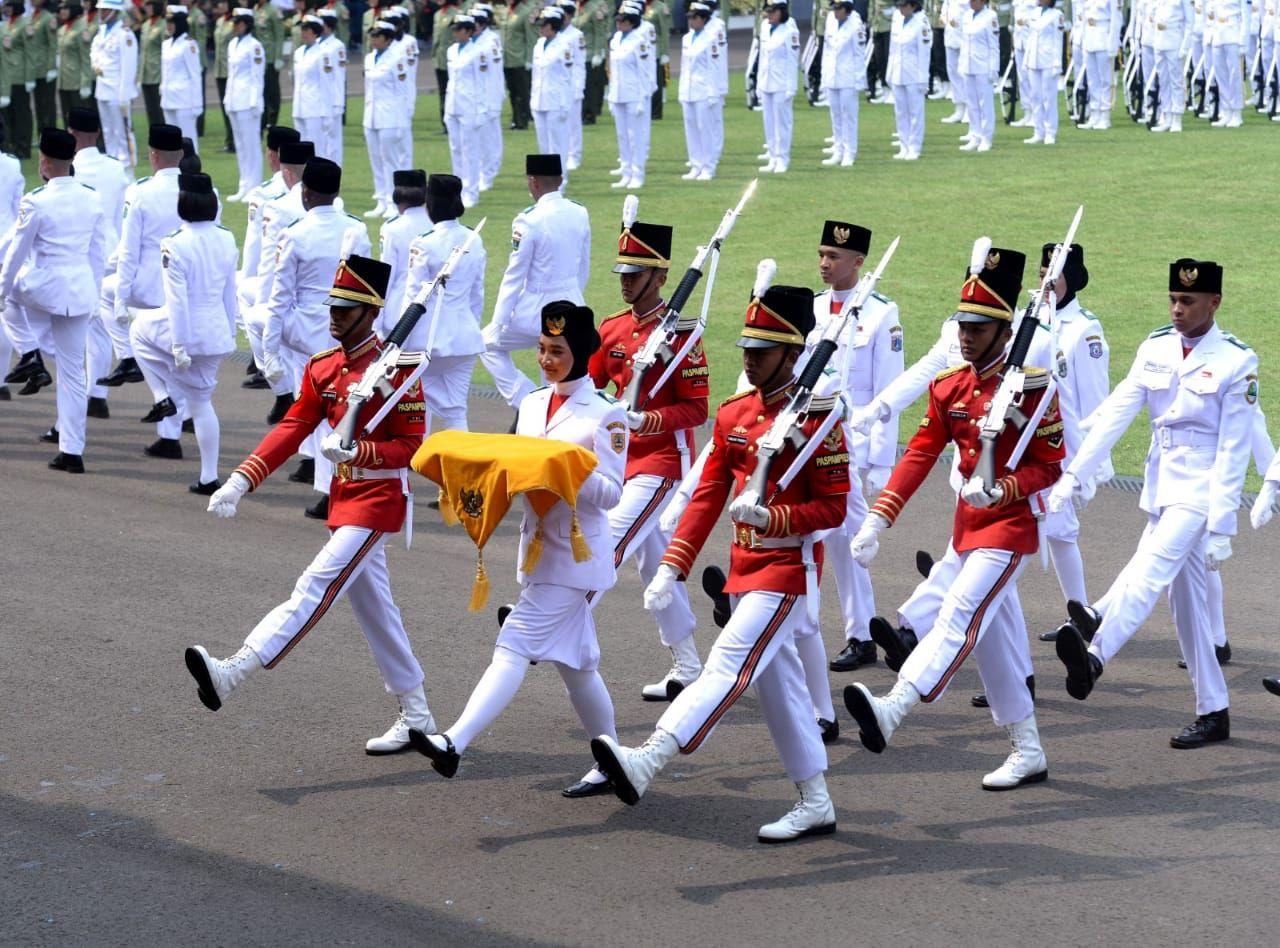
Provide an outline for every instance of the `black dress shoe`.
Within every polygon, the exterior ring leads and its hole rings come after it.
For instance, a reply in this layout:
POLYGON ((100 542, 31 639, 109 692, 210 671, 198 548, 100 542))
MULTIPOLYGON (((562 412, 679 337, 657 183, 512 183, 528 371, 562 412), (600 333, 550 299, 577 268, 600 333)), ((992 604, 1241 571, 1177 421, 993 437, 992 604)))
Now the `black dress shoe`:
POLYGON ((409 740, 412 747, 420 753, 429 758, 433 769, 444 778, 452 778, 456 773, 461 758, 447 734, 440 735, 446 743, 445 750, 438 749, 427 737, 426 733, 411 727, 409 733, 409 740))
POLYGON ((86 415, 89 417, 100 419, 110 419, 109 407, 106 398, 100 398, 90 397, 88 401, 86 415))
POLYGON ((39 436, 39 442, 56 444, 59 440, 59 433, 56 427, 52 427, 44 432, 39 436))
POLYGON ((63 471, 74 474, 83 474, 85 470, 83 462, 82 455, 77 455, 60 452, 47 464, 50 469, 63 471))
POLYGON ((902 665, 917 645, 919 640, 913 630, 902 628, 894 628, 884 617, 876 616, 868 623, 873 642, 883 650, 885 664, 894 672, 900 671, 902 665))
POLYGON ((1170 739, 1170 746, 1176 749, 1192 749, 1202 747, 1210 743, 1224 741, 1229 738, 1229 718, 1228 709, 1224 709, 1198 716, 1194 722, 1170 739))
POLYGON ((868 694, 862 687, 847 685, 843 693, 844 701, 847 709, 859 727, 859 738, 864 747, 873 753, 882 753, 886 746, 886 741, 868 698, 868 694))
POLYGON ((577 799, 603 795, 613 795, 615 791, 612 781, 606 779, 602 782, 594 783, 584 780, 578 781, 561 791, 563 797, 577 799))
POLYGON ((512 604, 505 604, 497 609, 497 620, 499 629, 501 629, 514 607, 512 604))
POLYGON ((1084 700, 1091 692, 1097 679, 1102 673, 1103 666, 1099 659, 1088 652, 1086 642, 1080 632, 1072 623, 1061 626, 1055 644, 1056 654, 1067 669, 1066 690, 1075 699, 1084 700))
POLYGON ((702 571, 701 582, 704 593, 713 601, 713 622, 720 628, 724 628, 731 616, 732 612, 730 597, 723 591, 728 579, 723 570, 716 566, 708 566, 702 571))
POLYGON ((314 480, 314 460, 309 458, 304 458, 299 464, 295 471, 287 477, 290 482, 297 483, 312 484, 314 480))
POLYGON ((322 495, 320 499, 312 506, 305 509, 304 514, 307 518, 326 521, 329 513, 329 499, 328 495, 322 495))
MULTIPOLYGON (((985 692, 981 692, 971 696, 971 705, 978 708, 989 708, 989 701, 985 692)), ((1026 684, 1033 702, 1035 701, 1035 676, 1031 675, 1026 678, 1026 684)))
POLYGON ((876 647, 873 642, 854 639, 847 641, 845 646, 834 659, 829 662, 829 670, 837 672, 849 672, 865 666, 872 665, 877 662, 877 654, 876 647))
POLYGON ((144 381, 144 377, 139 366, 134 358, 126 358, 120 360, 116 367, 106 376, 96 380, 96 384, 108 387, 118 387, 128 383, 138 383, 144 381))
POLYGON ((294 396, 290 393, 276 396, 274 403, 266 418, 267 424, 272 425, 278 424, 282 420, 294 401, 294 396))
POLYGON ((1101 622, 1101 615, 1090 606, 1075 600, 1069 600, 1067 607, 1070 619, 1075 628, 1086 643, 1091 643, 1101 622))
POLYGON ((180 442, 176 439, 160 438, 143 449, 147 456, 160 459, 181 460, 183 456, 180 442))
POLYGON ((140 419, 140 423, 146 424, 157 423, 166 418, 177 414, 177 409, 175 404, 170 397, 167 397, 153 404, 148 413, 140 419))
POLYGON ((244 375, 251 376, 255 374, 260 374, 260 369, 255 360, 251 357, 251 361, 247 364, 244 375))
POLYGON ((1050 642, 1054 642, 1057 640, 1059 633, 1061 627, 1041 633, 1039 636, 1039 641, 1050 642))
POLYGON ((241 387, 247 389, 270 389, 270 384, 266 378, 259 372, 255 372, 247 377, 241 384, 241 387))
POLYGON ((35 369, 28 377, 22 389, 20 389, 18 395, 23 396, 34 395, 42 389, 53 384, 52 376, 41 366, 35 369))
POLYGON ((38 348, 22 354, 15 366, 4 376, 4 382, 14 384, 27 381, 31 374, 37 370, 44 368, 42 357, 38 348))
POLYGON ((1269 692, 1274 695, 1280 696, 1280 676, 1268 676, 1263 679, 1263 687, 1269 692))
POLYGON ((934 565, 935 561, 932 555, 926 551, 922 550, 917 550, 915 558, 915 563, 917 571, 923 578, 928 578, 934 565))
POLYGON ((195 431, 193 419, 187 418, 182 422, 181 431, 184 433, 194 434, 195 431))
POLYGON ((12 401, 12 396, 7 385, 0 384, 0 401, 12 401))
POLYGON ((824 745, 831 745, 838 741, 840 732, 838 720, 828 720, 820 718, 817 721, 821 734, 821 740, 824 745))
POLYGON ((203 496, 210 496, 216 492, 221 486, 221 481, 216 478, 209 482, 197 482, 188 486, 189 492, 203 496))
MULTIPOLYGON (((1219 665, 1222 666, 1230 663, 1232 654, 1229 642, 1224 642, 1223 646, 1215 646, 1215 656, 1219 665)), ((1178 667, 1184 669, 1188 667, 1187 663, 1185 659, 1179 659, 1177 663, 1178 667)))

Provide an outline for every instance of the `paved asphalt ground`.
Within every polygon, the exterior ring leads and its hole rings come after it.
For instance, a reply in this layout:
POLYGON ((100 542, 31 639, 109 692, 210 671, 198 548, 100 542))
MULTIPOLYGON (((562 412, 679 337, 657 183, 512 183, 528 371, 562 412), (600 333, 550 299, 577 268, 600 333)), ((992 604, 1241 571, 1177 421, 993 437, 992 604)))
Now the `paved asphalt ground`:
MULTIPOLYGON (((863 751, 836 695, 846 736, 832 750, 829 780, 841 821, 837 836, 777 848, 757 844, 755 830, 794 802, 753 697, 744 696, 698 755, 678 758, 637 808, 604 797, 571 803, 557 793, 589 766, 586 741, 551 669, 533 669, 516 703, 469 752, 456 779, 444 782, 416 754, 372 759, 361 746, 394 716, 348 606, 342 603, 276 671, 259 673, 215 715, 200 706, 181 654, 193 642, 228 655, 265 611, 281 600, 323 540, 323 527, 301 516, 309 492, 278 477, 244 501, 234 522, 214 520, 185 488, 195 477, 194 443, 181 463, 144 458, 146 388, 135 384, 113 396, 111 421, 92 421, 83 478, 46 471, 53 450, 35 439, 54 417, 52 392, 0 405, 0 482, 4 483, 0 659, 0 944, 554 943, 559 944, 993 944, 1261 944, 1276 937, 1275 883, 1280 849, 1280 703, 1259 688, 1262 675, 1280 668, 1273 589, 1276 534, 1242 535, 1226 572, 1232 645, 1233 741, 1201 752, 1171 751, 1167 738, 1193 717, 1192 695, 1163 606, 1111 668, 1088 704, 1067 698, 1051 645, 1034 641, 1051 780, 1007 795, 981 792, 979 779, 1005 756, 1004 736, 968 700, 978 677, 966 666, 943 701, 915 713, 883 757, 863 751)), ((492 652, 494 617, 465 612, 475 559, 467 538, 420 503, 413 551, 389 543, 395 592, 427 674, 428 699, 443 725, 455 717, 492 652)), ((667 668, 632 567, 597 610, 604 662, 624 741, 642 741, 662 708, 639 700, 639 687, 667 668)), ((912 588, 916 548, 941 551, 950 515, 941 469, 888 538, 874 574, 883 613, 912 588)), ((1087 512, 1084 540, 1092 589, 1099 595, 1130 553, 1141 525, 1134 494, 1105 489, 1087 512)), ((238 388, 241 365, 228 363, 217 399, 224 423, 224 470, 250 450, 262 432, 267 398, 238 388)), ((1021 583, 1026 615, 1037 633, 1063 612, 1054 579, 1033 565, 1021 583)), ((515 595, 512 517, 489 544, 494 606, 515 595)), ((495 400, 473 401, 474 427, 504 430, 510 414, 495 400)), ((823 629, 832 652, 841 640, 833 602, 826 603, 823 629)), ((701 650, 713 641, 708 606, 697 594, 701 650)), ((727 559, 727 532, 719 529, 701 563, 727 559)), ((882 692, 893 679, 881 664, 858 676, 882 692)))

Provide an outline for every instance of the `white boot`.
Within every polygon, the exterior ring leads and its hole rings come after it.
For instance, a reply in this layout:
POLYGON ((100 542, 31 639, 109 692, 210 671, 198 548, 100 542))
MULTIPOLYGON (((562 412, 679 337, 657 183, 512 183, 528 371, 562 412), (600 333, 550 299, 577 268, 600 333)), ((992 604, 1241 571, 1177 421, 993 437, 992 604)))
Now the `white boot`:
POLYGON ((778 821, 764 825, 758 830, 758 840, 763 843, 772 844, 787 842, 809 836, 833 834, 836 830, 836 817, 834 807, 828 793, 823 772, 806 780, 795 783, 801 798, 792 810, 778 821))
POLYGON ((908 681, 900 677, 889 693, 883 698, 875 698, 866 687, 859 683, 848 685, 843 693, 846 707, 859 726, 859 737, 865 747, 875 753, 881 753, 907 713, 920 701, 920 692, 908 681))
POLYGON ((1110 111, 1106 109, 1099 109, 1096 124, 1092 127, 1098 130, 1106 130, 1111 128, 1111 118, 1110 111))
POLYGON ((1228 119, 1224 127, 1229 128, 1235 128, 1243 126, 1242 110, 1231 110, 1228 114, 1228 119))
POLYGON ((1031 145, 1040 144, 1044 142, 1044 138, 1038 130, 1029 138, 1023 140, 1023 143, 1031 145))
POLYGON ((371 210, 365 213, 363 217, 370 218, 374 218, 383 216, 387 209, 386 204, 382 199, 378 199, 375 207, 371 210))
POLYGON ((1007 727, 1013 750, 1000 768, 984 776, 982 783, 984 789, 994 791, 1009 790, 1025 784, 1042 782, 1048 778, 1047 763, 1040 741, 1034 714, 1024 720, 1007 727))
POLYGON ((855 155, 846 151, 841 159, 840 166, 843 167, 849 167, 853 165, 855 161, 855 155))
POLYGON ((1176 112, 1171 114, 1169 131, 1172 133, 1178 133, 1182 132, 1182 121, 1183 117, 1181 112, 1176 112))
POLYGON ((1091 108, 1090 107, 1087 120, 1078 126, 1080 129, 1096 129, 1100 120, 1101 114, 1100 110, 1091 108))
POLYGON ((434 734, 437 730, 435 721, 429 709, 423 686, 419 685, 416 689, 397 696, 399 707, 399 714, 389 730, 379 737, 366 741, 366 753, 374 756, 398 753, 410 749, 409 730, 412 726, 425 734, 434 734))
POLYGON ((964 114, 961 110, 957 108, 949 115, 944 117, 939 121, 943 124, 956 124, 964 121, 964 114))
POLYGON ((1162 112, 1158 122, 1151 127, 1150 131, 1154 133, 1163 133, 1170 131, 1171 121, 1171 115, 1167 112, 1162 112))
POLYGON ((1231 112, 1225 109, 1220 109, 1219 116, 1216 120, 1211 121, 1211 127, 1218 128, 1225 127, 1230 118, 1231 112))
POLYGON ((608 736, 602 735, 592 740, 591 748, 598 767, 613 783, 616 795, 626 804, 635 805, 643 795, 653 778, 676 754, 679 748, 674 736, 667 732, 659 729, 639 748, 624 747, 608 736))
POLYGON ((242 646, 231 658, 223 660, 212 658, 203 646, 187 648, 185 655, 186 667, 198 684, 198 695, 203 704, 211 710, 216 711, 235 688, 239 686, 251 672, 263 667, 256 653, 247 646, 242 646))
POLYGON ((686 687, 698 678, 703 670, 693 635, 689 635, 674 646, 669 649, 673 658, 673 666, 664 678, 659 682, 645 686, 642 690, 642 697, 647 701, 672 701, 686 687))

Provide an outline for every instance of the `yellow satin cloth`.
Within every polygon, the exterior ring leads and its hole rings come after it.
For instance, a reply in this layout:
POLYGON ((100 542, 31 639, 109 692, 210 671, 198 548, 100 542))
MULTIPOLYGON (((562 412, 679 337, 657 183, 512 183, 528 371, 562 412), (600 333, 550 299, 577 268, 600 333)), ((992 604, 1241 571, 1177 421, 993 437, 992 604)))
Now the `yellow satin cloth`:
MULTIPOLYGON (((507 434, 492 434, 447 430, 430 436, 416 452, 410 467, 441 487, 440 508, 446 525, 461 522, 478 549, 477 574, 470 605, 472 611, 483 609, 487 600, 489 583, 483 560, 483 548, 518 494, 525 494, 540 522, 526 550, 523 566, 525 574, 534 570, 542 548, 542 519, 559 500, 575 508, 578 490, 598 463, 594 453, 567 442, 507 434)), ((571 539, 576 560, 583 561, 591 556, 574 514, 571 539)))

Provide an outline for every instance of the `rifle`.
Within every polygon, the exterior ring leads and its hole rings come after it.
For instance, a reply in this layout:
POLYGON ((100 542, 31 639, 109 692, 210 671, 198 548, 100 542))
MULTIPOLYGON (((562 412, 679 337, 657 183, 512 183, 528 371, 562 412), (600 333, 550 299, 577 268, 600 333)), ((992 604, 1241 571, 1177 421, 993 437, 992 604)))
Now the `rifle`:
POLYGON ((979 424, 981 449, 976 471, 988 493, 994 487, 996 480, 996 448, 999 437, 1008 423, 1012 422, 1019 431, 1035 423, 1020 411, 1026 383, 1024 363, 1039 322, 1038 315, 1044 305, 1053 305, 1054 287, 1062 272, 1084 209, 1082 204, 1077 210, 1063 242, 1056 246, 1039 288, 1032 295, 1023 313, 1022 321, 1006 358, 1002 380, 991 402, 991 406, 979 424))
POLYGON ((659 324, 649 336, 634 359, 631 378, 621 399, 630 411, 640 411, 668 380, 680 362, 699 340, 705 327, 711 292, 721 247, 756 188, 759 179, 752 179, 735 208, 726 212, 708 245, 698 248, 693 261, 668 302, 659 324), (709 256, 711 266, 699 320, 679 350, 675 348, 683 309, 703 275, 709 256), (660 362, 666 364, 666 371, 644 392, 645 375, 660 362))
POLYGON ((487 219, 483 218, 462 243, 455 247, 434 279, 424 285, 412 302, 408 305, 387 338, 381 354, 365 371, 360 380, 347 392, 347 411, 336 427, 342 447, 349 450, 355 445, 361 412, 376 393, 387 397, 380 409, 361 429, 364 434, 373 430, 429 366, 436 329, 439 323, 443 298, 442 291, 460 260, 475 242, 487 219), (413 364, 413 360, 406 361, 402 347, 434 296, 435 302, 426 349, 413 372, 398 388, 392 385, 392 378, 402 365, 413 364))

